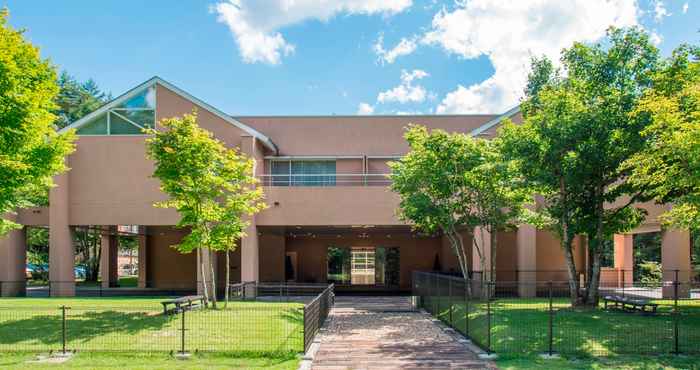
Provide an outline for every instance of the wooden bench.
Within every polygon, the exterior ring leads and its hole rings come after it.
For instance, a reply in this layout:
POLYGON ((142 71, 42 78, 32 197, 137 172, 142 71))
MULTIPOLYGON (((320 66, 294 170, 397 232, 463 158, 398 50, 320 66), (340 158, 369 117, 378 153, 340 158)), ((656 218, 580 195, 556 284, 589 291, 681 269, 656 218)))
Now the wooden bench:
POLYGON ((605 309, 608 309, 608 303, 612 304, 614 308, 616 308, 624 310, 639 311, 643 313, 656 313, 658 305, 653 303, 646 299, 633 298, 620 296, 604 296, 603 298, 605 309))
POLYGON ((174 299, 160 302, 163 306, 164 311, 164 315, 171 313, 178 313, 184 310, 190 310, 204 306, 204 297, 200 295, 193 295, 191 296, 187 296, 181 297, 174 299), (168 310, 168 306, 174 305, 174 309, 168 310))

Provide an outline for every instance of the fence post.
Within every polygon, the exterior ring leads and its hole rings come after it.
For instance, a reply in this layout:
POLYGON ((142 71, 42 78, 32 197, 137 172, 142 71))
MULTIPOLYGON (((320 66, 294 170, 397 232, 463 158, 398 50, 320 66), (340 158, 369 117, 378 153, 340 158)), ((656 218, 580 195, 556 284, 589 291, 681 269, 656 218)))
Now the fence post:
POLYGON ((678 309, 678 290, 679 286, 678 275, 678 270, 675 271, 674 286, 674 308, 673 312, 674 320, 674 354, 680 354, 679 347, 679 322, 678 318, 679 314, 678 309))
POLYGON ((626 272, 624 268, 622 270, 622 294, 623 298, 625 297, 625 293, 626 277, 625 279, 626 272))
POLYGON ((553 354, 553 313, 554 315, 553 308, 553 289, 552 282, 551 279, 548 283, 549 295, 549 317, 548 338, 549 343, 548 352, 550 358, 553 354))
MULTIPOLYGON (((489 355, 492 351, 491 350, 491 330, 492 326, 491 317, 492 313, 491 312, 491 307, 490 303, 491 299, 490 295, 487 292, 486 296, 487 304, 487 333, 488 331, 487 338, 487 352, 489 355)), ((487 289, 490 291, 491 287, 491 282, 486 282, 487 289)), ((483 283, 482 286, 484 285, 483 283)))
POLYGON ((181 343, 180 354, 185 354, 185 332, 186 328, 185 321, 185 311, 187 310, 182 309, 181 312, 181 343))
POLYGON ((439 286, 438 275, 434 273, 433 275, 434 279, 435 286, 433 292, 433 306, 434 306, 433 310, 433 314, 439 319, 439 297, 438 299, 439 291, 439 286))
POLYGON ((465 280, 464 292, 465 310, 465 335, 469 337, 469 298, 470 298, 468 293, 471 289, 471 286, 467 286, 467 284, 471 284, 471 280, 465 280))
POLYGON ((66 352, 66 336, 67 338, 66 331, 66 311, 67 307, 64 305, 61 306, 62 316, 62 352, 65 356, 66 352))
POLYGON ((453 322, 452 295, 452 280, 450 277, 448 280, 448 304, 449 314, 448 312, 449 324, 451 326, 453 326, 453 322))

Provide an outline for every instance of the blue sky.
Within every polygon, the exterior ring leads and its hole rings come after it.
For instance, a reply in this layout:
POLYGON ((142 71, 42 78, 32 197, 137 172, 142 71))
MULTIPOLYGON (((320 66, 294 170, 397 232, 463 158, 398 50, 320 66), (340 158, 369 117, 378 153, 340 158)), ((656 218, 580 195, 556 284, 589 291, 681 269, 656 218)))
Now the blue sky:
POLYGON ((10 8, 10 22, 14 27, 27 29, 27 35, 56 66, 82 79, 92 78, 116 96, 156 74, 231 115, 283 115, 449 113, 499 113, 516 104, 526 75, 529 56, 545 54, 555 59, 560 49, 575 40, 591 42, 600 39, 609 25, 638 25, 649 31, 665 55, 681 42, 700 43, 700 1, 616 0, 557 0, 519 1, 473 0, 462 2, 425 0, 227 0, 72 1, 0 0, 0 5, 10 8))

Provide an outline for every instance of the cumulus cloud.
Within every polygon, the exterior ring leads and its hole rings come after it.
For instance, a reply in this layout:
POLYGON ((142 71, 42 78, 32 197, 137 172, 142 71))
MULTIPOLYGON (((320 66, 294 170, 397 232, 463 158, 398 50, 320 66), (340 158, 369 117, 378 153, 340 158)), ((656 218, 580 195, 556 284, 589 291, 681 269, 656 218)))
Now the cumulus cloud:
POLYGON ((666 8, 664 2, 661 0, 656 0, 654 3, 654 18, 655 22, 659 23, 663 21, 663 18, 672 15, 666 8))
POLYGON ((370 115, 374 113, 374 107, 371 105, 367 103, 361 102, 358 107, 357 114, 358 115, 370 115))
POLYGON ((689 7, 689 3, 687 2, 683 4, 682 9, 682 13, 685 14, 687 13, 689 7))
POLYGON ((212 11, 218 14, 218 21, 228 26, 239 48, 243 61, 249 63, 256 63, 279 64, 284 56, 291 54, 295 51, 295 45, 287 41, 279 30, 285 27, 311 19, 326 21, 338 14, 391 15, 404 11, 412 5, 412 0, 336 0, 332 1, 322 0, 230 0, 219 2, 212 6, 212 11))
POLYGON ((565 2, 557 0, 524 1, 490 0, 472 0, 460 3, 452 10, 444 9, 434 16, 431 28, 422 39, 423 43, 440 46, 446 51, 466 59, 473 59, 483 56, 488 57, 495 70, 494 74, 484 81, 468 86, 459 85, 454 91, 448 93, 436 109, 436 113, 468 113, 501 112, 517 104, 525 85, 531 57, 544 55, 558 63, 561 48, 568 47, 575 41, 591 42, 604 36, 607 28, 612 25, 620 27, 636 25, 639 13, 637 0, 574 0, 565 2))
POLYGON ((663 41, 663 37, 656 32, 657 31, 652 31, 650 34, 650 41, 656 46, 658 46, 663 41))
POLYGON ((380 63, 383 64, 392 64, 398 57, 408 55, 412 53, 416 50, 417 46, 416 38, 402 38, 396 46, 388 50, 384 49, 383 42, 383 35, 380 35, 373 46, 373 49, 377 56, 380 63))
POLYGON ((429 94, 423 86, 414 84, 414 80, 419 80, 430 75, 422 70, 416 69, 412 71, 401 70, 401 83, 397 86, 391 89, 378 93, 377 102, 382 104, 387 103, 394 102, 403 104, 411 102, 412 103, 419 103, 425 101, 429 94))

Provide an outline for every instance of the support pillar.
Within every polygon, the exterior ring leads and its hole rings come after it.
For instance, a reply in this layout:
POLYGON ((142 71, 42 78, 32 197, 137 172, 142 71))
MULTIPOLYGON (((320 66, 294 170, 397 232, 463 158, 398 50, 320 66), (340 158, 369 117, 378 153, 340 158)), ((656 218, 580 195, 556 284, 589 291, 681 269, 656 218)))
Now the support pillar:
POLYGON ((661 253, 663 280, 664 284, 663 291, 663 298, 674 298, 674 288, 672 282, 677 279, 680 283, 678 291, 679 298, 688 298, 690 293, 689 284, 691 276, 690 249, 690 234, 689 230, 670 229, 662 231, 662 249, 661 253))
POLYGON ((148 286, 147 281, 147 249, 146 226, 139 226, 138 245, 138 252, 137 256, 138 270, 138 288, 145 288, 148 286))
POLYGON ((71 296, 75 296, 75 274, 74 276, 75 260, 74 235, 69 223, 69 203, 68 174, 64 173, 55 177, 54 180, 55 186, 50 190, 49 197, 49 201, 50 205, 49 210, 49 269, 50 291, 51 296, 58 297, 71 296))
POLYGON ((116 234, 116 226, 104 227, 101 236, 101 257, 100 266, 101 284, 103 288, 118 287, 118 238, 116 234))
MULTIPOLYGON (((13 230, 3 237, 0 237, 0 296, 5 297, 26 296, 26 277, 25 273, 26 259, 26 228, 23 227, 20 229, 13 230)), ((16 216, 13 215, 8 218, 16 222, 16 216)))
POLYGON ((617 286, 619 288, 623 288, 632 284, 633 280, 634 259, 633 258, 633 234, 614 234, 614 267, 616 272, 617 286))
POLYGON ((537 246, 536 241, 537 231, 535 227, 531 225, 521 225, 517 231, 517 266, 518 292, 520 297, 536 297, 537 267, 537 246))
MULTIPOLYGON (((240 245, 241 249, 241 282, 259 282, 259 249, 258 234, 254 216, 248 219, 249 224, 245 231, 246 235, 241 241, 240 245)), ((261 144, 255 137, 246 134, 241 136, 241 151, 255 161, 253 172, 256 177, 263 174, 264 156, 264 150, 261 144)))

